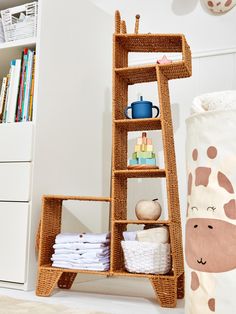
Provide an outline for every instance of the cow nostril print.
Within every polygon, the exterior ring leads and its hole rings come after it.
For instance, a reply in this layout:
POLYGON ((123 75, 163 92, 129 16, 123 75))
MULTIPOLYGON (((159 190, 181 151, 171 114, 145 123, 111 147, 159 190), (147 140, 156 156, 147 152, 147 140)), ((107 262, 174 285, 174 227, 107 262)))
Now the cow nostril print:
POLYGON ((199 225, 194 225, 194 228, 197 228, 198 226, 199 225))
POLYGON ((209 225, 208 226, 209 229, 213 229, 213 226, 209 225))

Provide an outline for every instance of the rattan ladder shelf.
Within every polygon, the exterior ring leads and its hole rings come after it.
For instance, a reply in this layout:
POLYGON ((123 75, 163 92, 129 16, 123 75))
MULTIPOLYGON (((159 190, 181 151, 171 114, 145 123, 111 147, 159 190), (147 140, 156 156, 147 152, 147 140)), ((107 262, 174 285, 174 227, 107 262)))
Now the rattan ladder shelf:
POLYGON ((165 307, 175 307, 177 298, 184 298, 184 274, 182 240, 180 212, 173 132, 168 84, 168 80, 187 77, 191 76, 191 52, 183 34, 137 34, 137 27, 135 27, 135 34, 127 34, 124 26, 120 28, 120 14, 118 10, 115 17, 116 21, 116 31, 113 37, 113 140, 112 187, 112 223, 111 270, 114 275, 137 277, 146 277, 150 279, 161 305, 165 307), (163 224, 169 226, 172 261, 172 270, 168 275, 161 275, 129 274, 124 267, 124 259, 121 246, 122 232, 126 229, 128 224, 135 224, 135 221, 127 220, 127 182, 129 178, 166 178, 168 206, 168 221, 150 222, 142 222, 146 225, 163 224), (128 131, 139 131, 162 130, 165 165, 165 169, 139 169, 127 170, 128 131), (128 85, 157 81, 160 109, 160 118, 144 119, 125 119, 124 112, 128 102, 128 85), (166 64, 154 64, 135 66, 128 66, 128 53, 141 52, 182 53, 182 60, 166 64))
POLYGON ((112 171, 112 198, 106 198, 62 196, 48 195, 43 198, 39 247, 39 264, 36 294, 40 296, 49 296, 57 284, 59 288, 69 289, 78 273, 95 274, 110 276, 121 276, 143 278, 148 278, 151 282, 162 307, 175 307, 177 298, 184 298, 184 274, 182 240, 178 189, 173 132, 169 94, 168 80, 187 77, 191 76, 191 53, 184 36, 180 34, 138 34, 138 21, 140 17, 136 17, 135 34, 127 34, 125 22, 120 20, 120 14, 116 10, 115 21, 115 33, 113 37, 113 141, 112 146, 113 150, 112 171), (51 266, 51 258, 55 238, 61 229, 61 216, 63 200, 94 201, 111 202, 111 267, 109 271, 103 272, 56 268, 51 266), (121 246, 122 232, 126 230, 128 224, 143 224, 147 225, 164 224, 169 226, 172 261, 172 269, 167 275, 160 275, 128 273, 124 267, 124 259, 121 246), (166 178, 168 206, 168 220, 160 221, 135 221, 127 219, 127 182, 129 178, 166 178), (128 132, 139 130, 162 130, 165 165, 165 169, 147 169, 127 170, 127 142, 128 132), (128 86, 132 84, 157 81, 161 116, 160 118, 130 120, 124 119, 124 110, 128 102, 128 86), (132 67, 128 66, 128 52, 182 52, 182 61, 164 65, 157 64, 132 67))

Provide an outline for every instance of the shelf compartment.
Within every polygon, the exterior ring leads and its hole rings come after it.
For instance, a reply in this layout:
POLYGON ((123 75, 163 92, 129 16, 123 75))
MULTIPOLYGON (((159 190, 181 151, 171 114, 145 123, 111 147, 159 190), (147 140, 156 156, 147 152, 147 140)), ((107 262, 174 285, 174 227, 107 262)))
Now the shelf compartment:
POLYGON ((161 119, 159 118, 148 118, 146 119, 127 119, 115 120, 114 122, 116 127, 118 127, 126 130, 127 132, 131 131, 150 130, 161 130, 161 119))
POLYGON ((184 36, 181 34, 115 34, 115 40, 117 45, 121 45, 126 51, 131 52, 182 52, 183 40, 184 36))
POLYGON ((169 80, 179 78, 189 77, 189 70, 184 61, 177 61, 170 64, 160 64, 162 65, 155 64, 151 64, 145 65, 135 66, 120 68, 115 68, 115 73, 119 75, 128 85, 131 85, 140 83, 153 82, 158 80, 157 75, 157 69, 159 69, 169 80))
POLYGON ((156 68, 157 65, 153 64, 151 65, 136 66, 121 68, 117 68, 115 69, 115 73, 119 75, 120 77, 126 81, 128 85, 131 85, 140 83, 157 81, 156 68))
POLYGON ((157 224, 155 225, 163 224, 167 225, 171 223, 170 222, 169 220, 116 220, 112 223, 119 224, 125 224, 123 225, 132 224, 157 224))
POLYGON ((128 178, 138 178, 159 177, 161 178, 166 177, 166 173, 164 169, 142 169, 138 170, 114 170, 113 172, 114 176, 122 176, 128 178))

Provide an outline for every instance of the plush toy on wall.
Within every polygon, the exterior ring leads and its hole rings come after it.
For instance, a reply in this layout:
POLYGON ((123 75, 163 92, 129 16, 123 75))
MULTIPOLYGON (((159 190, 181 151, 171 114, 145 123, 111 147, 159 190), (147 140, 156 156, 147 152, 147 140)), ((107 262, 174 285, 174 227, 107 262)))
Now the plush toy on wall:
POLYGON ((223 14, 232 9, 236 4, 236 0, 204 0, 204 4, 205 3, 207 8, 213 13, 216 14, 223 14))

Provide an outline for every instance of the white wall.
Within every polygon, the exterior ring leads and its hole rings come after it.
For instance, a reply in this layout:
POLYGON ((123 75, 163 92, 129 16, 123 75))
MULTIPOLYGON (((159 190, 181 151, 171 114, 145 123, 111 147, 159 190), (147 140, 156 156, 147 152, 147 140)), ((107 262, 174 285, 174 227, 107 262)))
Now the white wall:
POLYGON ((226 48, 236 47, 236 38, 235 34, 236 22, 236 8, 233 9, 226 14, 221 16, 212 15, 206 12, 200 0, 128 0, 90 0, 108 13, 112 15, 116 9, 120 10, 122 17, 127 21, 128 32, 133 32, 134 26, 134 17, 138 12, 141 16, 140 23, 140 32, 163 33, 184 33, 194 52, 226 48))

